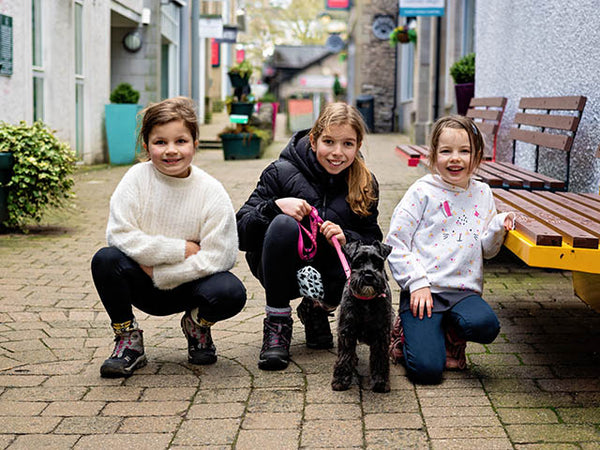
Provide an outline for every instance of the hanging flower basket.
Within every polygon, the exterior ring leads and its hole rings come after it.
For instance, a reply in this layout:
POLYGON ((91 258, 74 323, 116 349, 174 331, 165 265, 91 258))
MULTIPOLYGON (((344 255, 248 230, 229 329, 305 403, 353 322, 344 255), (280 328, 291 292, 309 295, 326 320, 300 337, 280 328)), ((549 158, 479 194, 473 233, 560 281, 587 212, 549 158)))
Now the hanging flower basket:
POLYGON ((398 26, 390 33, 389 40, 390 46, 395 47, 399 43, 405 44, 411 42, 416 43, 417 37, 416 30, 409 28, 405 26, 398 26))

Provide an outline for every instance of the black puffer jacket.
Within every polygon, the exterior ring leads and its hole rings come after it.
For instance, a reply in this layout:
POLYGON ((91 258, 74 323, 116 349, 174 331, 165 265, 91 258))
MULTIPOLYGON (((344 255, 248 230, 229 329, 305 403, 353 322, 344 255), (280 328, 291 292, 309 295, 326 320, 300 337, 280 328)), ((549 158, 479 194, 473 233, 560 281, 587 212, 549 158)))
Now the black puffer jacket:
MULTIPOLYGON (((337 175, 331 175, 318 163, 315 153, 311 150, 308 135, 309 129, 295 134, 280 155, 279 159, 270 164, 262 173, 256 188, 237 213, 237 225, 240 243, 240 250, 250 252, 261 252, 264 237, 269 224, 281 211, 274 201, 280 198, 293 197, 304 199, 317 209, 322 219, 338 224, 342 229, 348 242, 360 240, 366 243, 382 239, 382 232, 377 222, 378 215, 377 202, 371 206, 371 214, 363 218, 352 211, 346 199, 348 191, 345 171, 337 175)), ((378 184, 373 176, 375 191, 378 195, 378 184)))

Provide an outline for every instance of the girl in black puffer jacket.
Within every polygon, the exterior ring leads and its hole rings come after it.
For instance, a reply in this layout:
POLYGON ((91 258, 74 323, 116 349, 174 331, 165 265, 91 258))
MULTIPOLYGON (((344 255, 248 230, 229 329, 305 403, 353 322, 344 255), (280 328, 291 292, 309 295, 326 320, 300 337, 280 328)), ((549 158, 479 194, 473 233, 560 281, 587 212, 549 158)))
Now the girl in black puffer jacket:
POLYGON ((344 103, 331 103, 324 108, 312 129, 296 133, 282 152, 279 159, 268 166, 262 173, 256 188, 237 214, 237 224, 241 250, 246 252, 246 258, 252 272, 265 288, 267 305, 262 348, 259 359, 259 368, 266 370, 284 369, 288 366, 292 324, 290 301, 300 296, 296 272, 304 266, 311 265, 321 274, 324 294, 319 304, 305 297, 296 311, 305 328, 307 346, 313 348, 333 348, 333 340, 327 315, 340 303, 343 287, 346 279, 338 256, 332 244, 332 237, 336 237, 341 244, 354 241, 370 242, 382 239, 382 233, 377 223, 378 185, 359 151, 367 129, 357 109, 344 103), (319 229, 316 254, 309 263, 298 256, 299 220, 306 225, 312 207, 316 208, 324 222, 319 229))

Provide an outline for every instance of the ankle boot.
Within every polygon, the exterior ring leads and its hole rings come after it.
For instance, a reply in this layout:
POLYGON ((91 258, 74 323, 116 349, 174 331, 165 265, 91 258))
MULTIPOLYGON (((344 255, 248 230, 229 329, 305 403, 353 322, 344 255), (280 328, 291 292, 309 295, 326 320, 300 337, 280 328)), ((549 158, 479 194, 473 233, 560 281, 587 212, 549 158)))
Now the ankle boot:
POLYGON ((292 333, 293 319, 289 316, 278 317, 268 316, 264 319, 263 338, 263 343, 259 358, 258 367, 263 370, 281 370, 287 368, 290 354, 289 352, 292 333))
POLYGON ((181 327, 188 343, 188 360, 191 364, 200 365, 206 365, 213 364, 217 361, 216 348, 212 339, 210 326, 213 324, 202 319, 194 320, 192 316, 193 312, 186 312, 181 320, 181 327))
POLYGON ((467 366, 466 357, 466 341, 458 336, 453 327, 448 327, 445 334, 446 358, 445 368, 449 370, 465 370, 467 366))
POLYGON ((300 304, 297 308, 297 313, 300 320, 304 325, 305 329, 306 346, 315 349, 328 349, 333 348, 333 339, 328 318, 330 313, 320 307, 315 305, 311 299, 303 298, 300 304))
POLYGON ((115 347, 110 357, 104 361, 100 369, 101 376, 107 378, 126 377, 131 375, 135 370, 144 366, 148 363, 144 350, 143 339, 143 332, 139 329, 134 319, 124 324, 113 324, 113 328, 115 332, 115 347))

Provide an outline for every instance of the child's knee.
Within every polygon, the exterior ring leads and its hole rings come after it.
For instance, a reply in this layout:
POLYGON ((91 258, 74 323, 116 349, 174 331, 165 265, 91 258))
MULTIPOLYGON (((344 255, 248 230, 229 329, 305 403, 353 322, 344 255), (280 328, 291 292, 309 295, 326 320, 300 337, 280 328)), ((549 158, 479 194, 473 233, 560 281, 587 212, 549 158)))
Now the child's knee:
POLYGON ((445 364, 445 360, 443 357, 437 358, 427 358, 412 359, 407 354, 406 361, 406 365, 408 377, 415 383, 420 384, 437 384, 441 383, 445 364))
POLYGON ((470 334, 473 336, 468 336, 466 340, 477 342, 483 344, 488 344, 494 341, 498 335, 500 330, 500 323, 495 315, 490 315, 479 321, 478 323, 471 327, 470 334))

